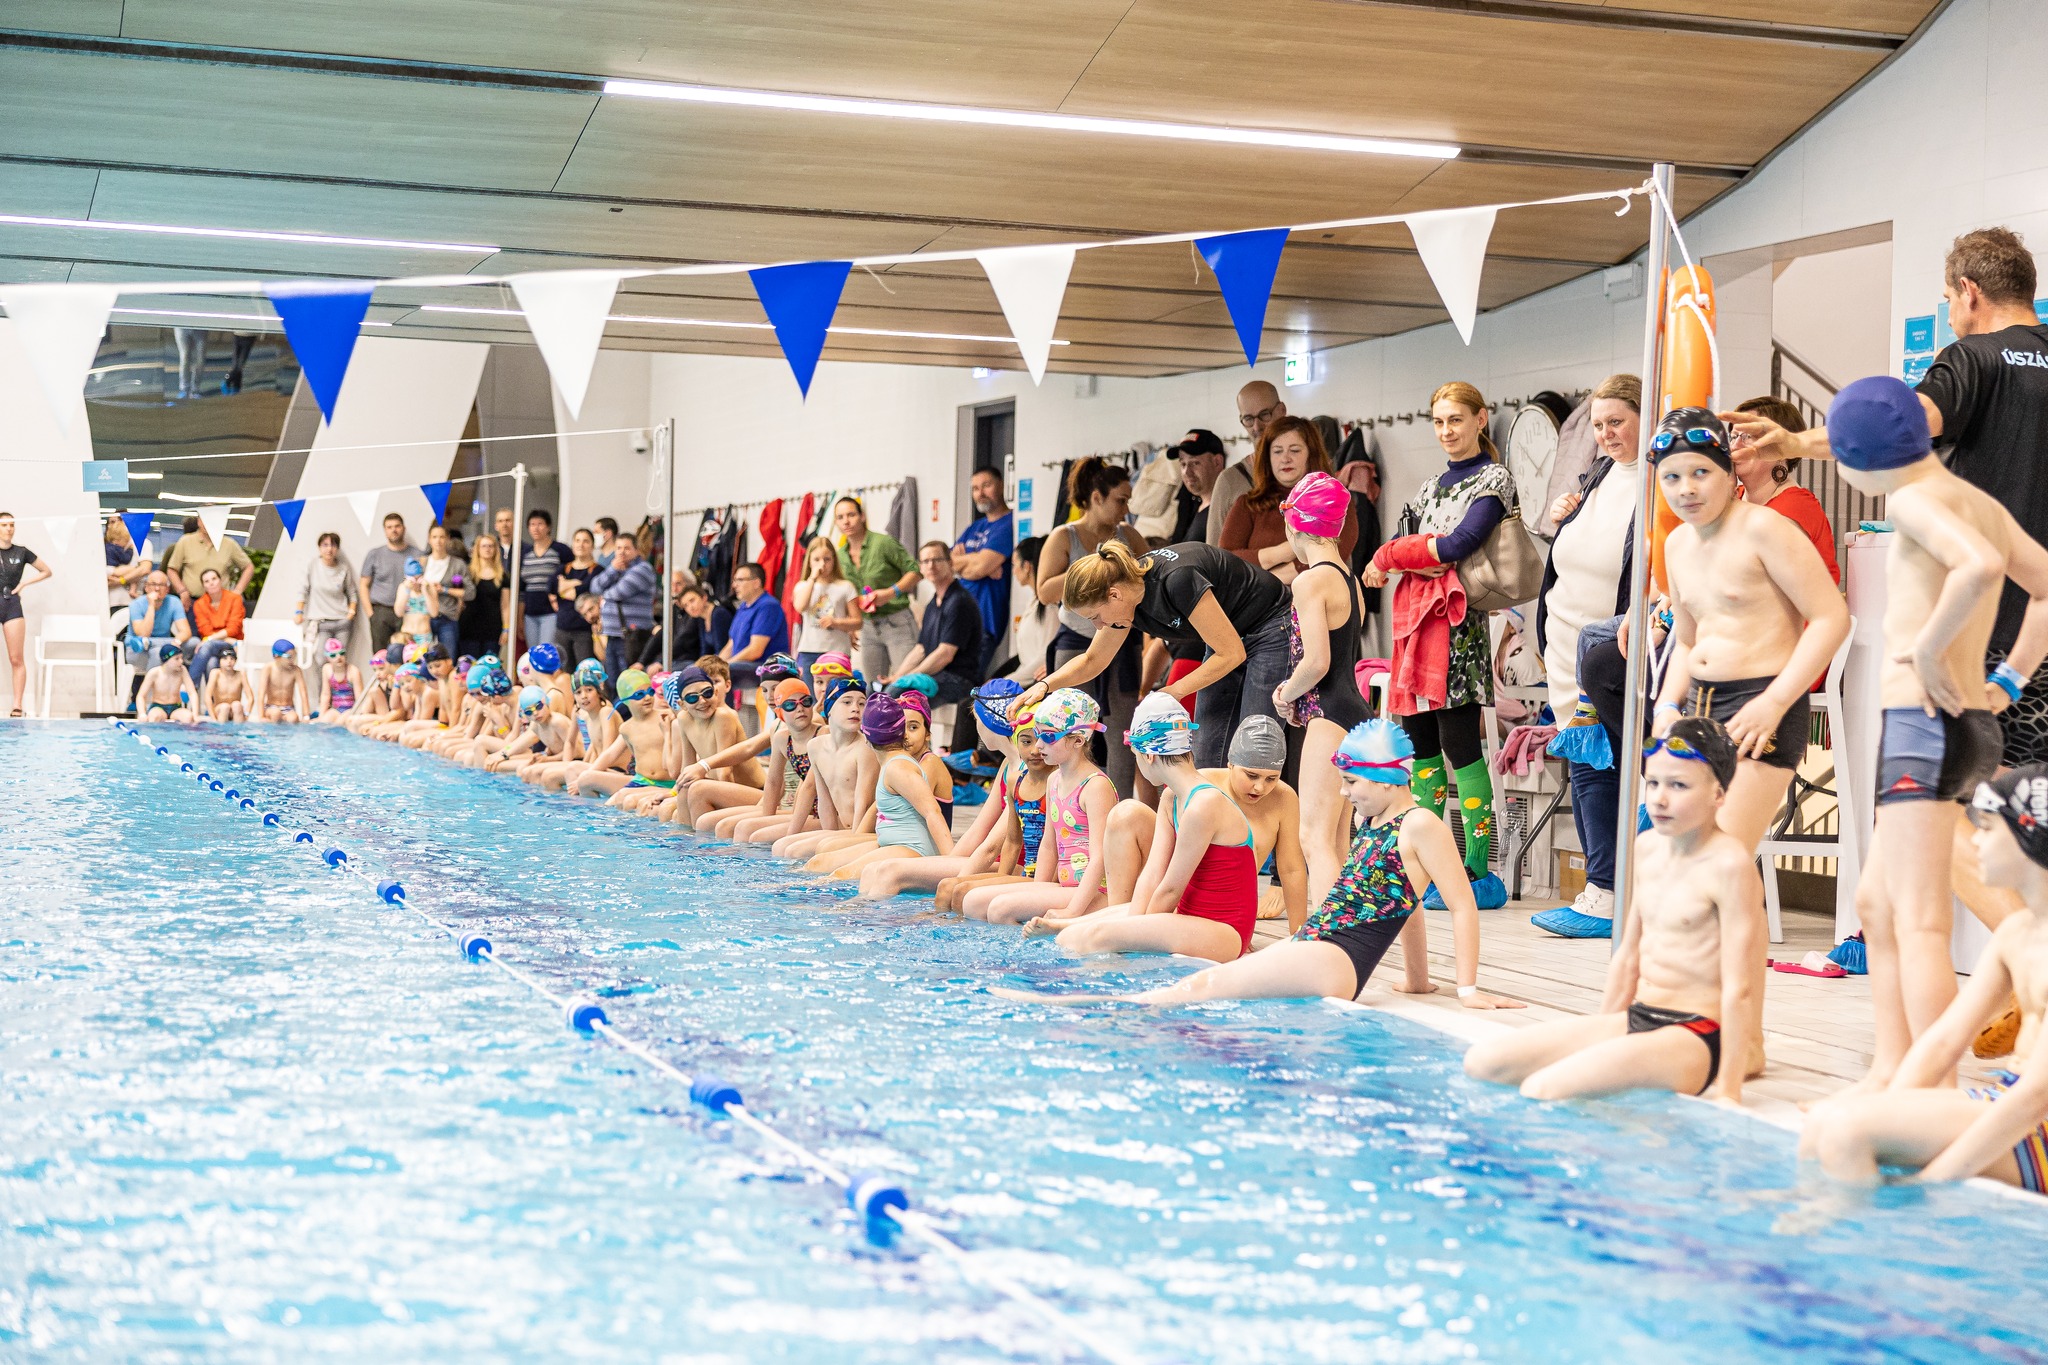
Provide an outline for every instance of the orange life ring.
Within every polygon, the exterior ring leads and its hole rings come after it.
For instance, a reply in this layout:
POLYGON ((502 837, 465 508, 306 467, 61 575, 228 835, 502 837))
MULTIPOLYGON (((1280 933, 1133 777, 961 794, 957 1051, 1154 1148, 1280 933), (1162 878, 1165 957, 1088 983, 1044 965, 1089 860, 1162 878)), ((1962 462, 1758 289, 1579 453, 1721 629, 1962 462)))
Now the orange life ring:
MULTIPOLYGON (((1701 267, 1683 267, 1667 275, 1664 292, 1662 364, 1657 386, 1656 419, 1679 407, 1709 407, 1715 399, 1714 347, 1710 331, 1716 318, 1712 279, 1701 267)), ((1664 570, 1664 545, 1670 533, 1680 522, 1661 495, 1655 500, 1655 515, 1651 532, 1651 571, 1656 591, 1668 591, 1664 570)))

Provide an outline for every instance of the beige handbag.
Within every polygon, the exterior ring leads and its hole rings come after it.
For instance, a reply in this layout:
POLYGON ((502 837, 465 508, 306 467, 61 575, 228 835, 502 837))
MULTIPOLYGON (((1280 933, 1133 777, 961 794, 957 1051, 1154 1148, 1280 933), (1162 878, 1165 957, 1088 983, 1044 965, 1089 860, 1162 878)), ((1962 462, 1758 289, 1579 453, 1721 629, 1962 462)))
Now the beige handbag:
POLYGON ((1528 529, 1518 509, 1511 507, 1481 548, 1456 565, 1466 596, 1467 616, 1503 610, 1534 600, 1540 592, 1546 557, 1528 529))

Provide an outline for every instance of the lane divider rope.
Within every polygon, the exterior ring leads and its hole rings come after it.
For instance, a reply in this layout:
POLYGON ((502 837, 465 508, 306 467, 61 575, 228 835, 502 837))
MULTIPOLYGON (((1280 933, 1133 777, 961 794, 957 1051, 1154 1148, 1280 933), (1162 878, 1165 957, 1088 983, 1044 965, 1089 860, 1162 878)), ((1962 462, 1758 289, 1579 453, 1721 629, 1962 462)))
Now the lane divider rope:
POLYGON ((843 1191, 849 1208, 862 1218, 869 1240, 882 1247, 892 1246, 898 1233, 907 1234, 945 1258, 965 1280, 997 1292, 1064 1337, 1112 1365, 1142 1365, 1143 1359, 1118 1343, 1106 1341, 1015 1279, 987 1267, 919 1210, 911 1208, 907 1190, 891 1176, 870 1172, 848 1172, 775 1128, 745 1106, 738 1087, 721 1078, 688 1074, 612 1024, 599 1001, 585 996, 561 994, 530 973, 504 960, 486 935, 462 932, 411 903, 401 882, 374 877, 338 846, 322 849, 310 830, 286 828, 279 812, 263 809, 254 796, 156 743, 134 723, 113 717, 110 723, 234 809, 251 814, 293 846, 313 850, 326 866, 362 881, 381 902, 406 911, 451 940, 466 961, 488 964, 562 1012, 564 1023, 575 1032, 608 1042, 684 1088, 691 1100, 713 1114, 734 1120, 843 1191))

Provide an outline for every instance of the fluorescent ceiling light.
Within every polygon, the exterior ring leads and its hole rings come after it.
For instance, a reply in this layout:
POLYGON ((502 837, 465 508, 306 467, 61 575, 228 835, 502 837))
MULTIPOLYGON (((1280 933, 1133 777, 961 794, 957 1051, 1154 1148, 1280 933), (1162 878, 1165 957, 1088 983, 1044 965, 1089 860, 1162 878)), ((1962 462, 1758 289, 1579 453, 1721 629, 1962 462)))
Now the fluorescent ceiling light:
POLYGON ((450 253, 488 255, 501 250, 497 245, 340 236, 311 233, 150 224, 100 220, 85 220, 0 213, 0 224, 240 240, 268 241, 333 246, 352 246, 450 253))
MULTIPOLYGON (((228 320, 246 324, 281 325, 282 319, 274 315, 259 315, 238 313, 189 311, 122 307, 117 305, 112 311, 116 313, 175 318, 228 320)), ((389 327, 395 324, 391 322, 365 319, 363 326, 389 327)))
POLYGON ((139 471, 130 469, 127 477, 130 481, 143 480, 161 481, 165 476, 161 471, 139 471))
POLYGON ((1253 128, 1239 128, 827 96, 627 80, 607 80, 602 91, 606 95, 868 117, 1118 135, 1226 144, 1417 157, 1442 160, 1459 156, 1457 145, 1253 128))
MULTIPOLYGON (((1015 338, 1005 335, 961 334, 906 330, 868 328, 833 325, 825 329, 830 333, 896 338, 946 340, 1016 345, 1015 338)), ((728 321, 637 315, 608 315, 608 322, 767 331, 773 330, 772 324, 764 322, 728 321)), ((419 311, 511 317, 523 317, 521 310, 440 305, 423 305, 419 311)), ((1068 346, 1068 341, 1054 340, 1051 345, 1068 346)))

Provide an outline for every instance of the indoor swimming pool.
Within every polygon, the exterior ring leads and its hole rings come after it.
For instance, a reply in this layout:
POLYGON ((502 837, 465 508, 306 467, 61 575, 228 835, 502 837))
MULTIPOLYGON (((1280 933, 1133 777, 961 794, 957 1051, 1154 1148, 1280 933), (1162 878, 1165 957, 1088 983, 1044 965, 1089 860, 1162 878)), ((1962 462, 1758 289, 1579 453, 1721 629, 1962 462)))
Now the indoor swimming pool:
MULTIPOLYGON (((986 992, 994 984, 1058 991, 1156 981, 1188 968, 1161 960, 1071 962, 1013 930, 920 917, 928 901, 856 903, 776 861, 331 730, 158 727, 150 736, 225 776, 453 924, 489 934, 501 955, 562 992, 599 996, 614 1023, 684 1069, 730 1077, 756 1111, 846 1168, 887 1172, 979 1262, 1028 1286, 1066 1318, 1142 1362, 1706 1360, 2037 1360, 2048 1354, 2039 1287, 2048 1269, 2042 1205, 1973 1188, 1895 1189, 1854 1197, 1799 1178, 1791 1135, 1707 1105, 1667 1098, 1549 1107, 1463 1077, 1457 1042, 1402 1018, 1310 1002, 1237 1004, 1171 1013, 1016 1004, 986 992)), ((1089 1360, 1089 1351, 915 1246, 873 1247, 838 1193, 633 1059, 566 1028, 557 1012, 104 724, 62 723, 0 731, 0 793, 9 832, 1 865, 0 1356, 114 1359, 670 1359, 697 1362, 1089 1360)))

